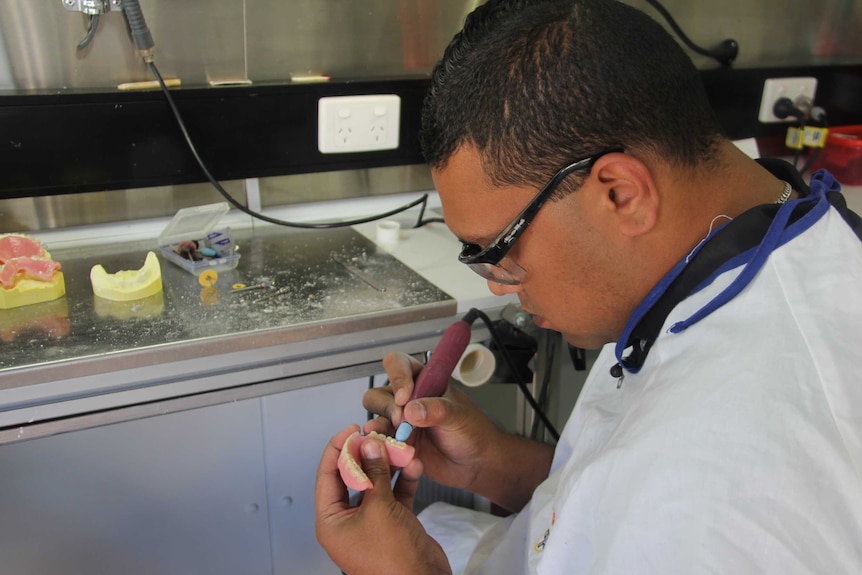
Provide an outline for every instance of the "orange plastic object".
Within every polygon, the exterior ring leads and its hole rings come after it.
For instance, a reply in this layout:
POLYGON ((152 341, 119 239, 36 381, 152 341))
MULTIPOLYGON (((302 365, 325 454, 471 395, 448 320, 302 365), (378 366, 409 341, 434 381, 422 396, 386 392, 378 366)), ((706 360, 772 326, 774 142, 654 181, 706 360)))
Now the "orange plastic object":
POLYGON ((831 127, 827 136, 825 145, 814 164, 811 170, 826 169, 842 184, 851 186, 862 185, 862 125, 831 127))

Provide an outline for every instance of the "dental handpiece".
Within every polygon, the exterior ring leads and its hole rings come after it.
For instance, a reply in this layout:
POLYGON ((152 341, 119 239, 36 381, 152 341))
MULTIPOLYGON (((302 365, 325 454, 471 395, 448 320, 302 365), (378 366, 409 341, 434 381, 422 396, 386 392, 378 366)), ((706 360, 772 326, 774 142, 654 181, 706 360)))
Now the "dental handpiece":
MULTIPOLYGON (((446 329, 428 361, 417 377, 410 400, 429 397, 439 397, 446 391, 449 378, 471 339, 471 329, 470 324, 475 316, 469 313, 465 318, 454 323, 446 329)), ((409 422, 403 421, 399 426, 396 432, 395 439, 399 441, 406 441, 414 428, 409 422)))

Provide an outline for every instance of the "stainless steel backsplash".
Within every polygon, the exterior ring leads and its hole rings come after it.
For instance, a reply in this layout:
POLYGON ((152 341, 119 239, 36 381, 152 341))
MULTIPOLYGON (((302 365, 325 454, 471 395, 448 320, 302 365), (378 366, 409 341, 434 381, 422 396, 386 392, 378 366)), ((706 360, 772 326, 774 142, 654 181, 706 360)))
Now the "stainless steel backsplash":
MULTIPOLYGON (((255 83, 284 83, 299 75, 372 78, 427 74, 466 15, 481 1, 433 0, 139 0, 154 38, 156 60, 164 77, 180 78, 184 86, 205 86, 212 82, 249 80, 255 83)), ((741 45, 736 68, 791 65, 859 64, 862 60, 862 0, 664 0, 664 5, 694 42, 710 47, 731 36, 741 45)), ((0 0, 0 91, 107 89, 125 82, 150 80, 148 72, 135 56, 120 12, 104 14, 92 44, 79 52, 75 47, 87 32, 87 16, 65 10, 61 0, 0 0)), ((140 193, 117 191, 38 198, 0 200, 0 232, 43 229, 169 215, 180 207, 217 201, 220 197, 206 184, 147 189, 147 213, 141 213, 140 193)), ((264 206, 333 198, 431 189, 432 183, 424 165, 270 178, 260 183, 264 206)), ((625 0, 664 22, 645 0, 625 0)), ((696 66, 705 68, 716 66, 710 59, 692 53, 696 66)), ((230 192, 242 195, 242 182, 227 182, 230 192)))

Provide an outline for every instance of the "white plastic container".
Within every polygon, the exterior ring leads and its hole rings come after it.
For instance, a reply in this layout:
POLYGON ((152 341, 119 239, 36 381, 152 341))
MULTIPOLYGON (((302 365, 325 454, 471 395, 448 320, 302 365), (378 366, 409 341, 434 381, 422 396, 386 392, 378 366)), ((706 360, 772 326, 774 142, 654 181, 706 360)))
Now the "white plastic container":
POLYGON ((232 237, 230 228, 214 230, 217 223, 230 209, 226 202, 179 209, 158 239, 162 257, 181 267, 193 275, 198 275, 207 270, 219 272, 234 269, 238 264, 240 254, 236 253, 237 249, 232 237), (180 245, 187 241, 196 242, 198 250, 210 249, 215 252, 215 256, 191 259, 180 254, 180 245))
POLYGON ((489 381, 495 372, 496 366, 496 359, 492 351, 488 348, 480 343, 471 343, 467 347, 455 367, 452 376, 466 386, 471 387, 477 387, 483 385, 489 381))

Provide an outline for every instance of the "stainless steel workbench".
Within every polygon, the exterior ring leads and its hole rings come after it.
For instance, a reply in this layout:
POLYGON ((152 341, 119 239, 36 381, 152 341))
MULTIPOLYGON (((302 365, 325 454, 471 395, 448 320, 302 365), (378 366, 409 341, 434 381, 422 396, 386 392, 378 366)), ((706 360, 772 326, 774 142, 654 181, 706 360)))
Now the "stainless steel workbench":
MULTIPOLYGON (((161 259, 164 287, 161 297, 122 304, 95 299, 88 277, 93 264, 103 264, 109 272, 139 268, 156 241, 105 242, 106 230, 71 230, 67 245, 58 235, 41 238, 63 267, 68 293, 60 300, 0 312, 0 555, 14 572, 113 573, 304 573, 322 575, 338 572, 314 537, 314 490, 319 457, 332 433, 368 418, 361 401, 369 386, 386 384, 381 359, 393 349, 417 355, 434 348, 445 328, 464 310, 477 306, 493 317, 505 303, 489 293, 484 281, 456 260, 460 244, 442 225, 405 229, 398 243, 380 250, 363 227, 325 231, 300 231, 271 227, 247 229, 236 224, 234 234, 242 255, 237 269, 221 271, 213 290, 199 285, 197 277, 161 259), (231 292, 232 284, 273 284, 264 291, 231 292), (281 287, 285 294, 263 301, 281 287)), ((143 222, 124 237, 147 238, 160 222, 143 222)), ((489 337, 484 326, 474 325, 473 341, 489 337)))
POLYGON ((164 287, 161 294, 134 302, 111 302, 94 297, 88 275, 93 265, 102 264, 109 273, 141 267, 148 250, 158 251, 155 242, 108 244, 74 250, 51 250, 53 258, 62 263, 68 293, 59 300, 0 312, 0 444, 98 424, 287 389, 285 385, 305 386, 336 377, 339 370, 352 374, 379 370, 379 357, 396 342, 405 351, 427 351, 457 311, 454 299, 352 229, 301 231, 267 227, 233 233, 242 254, 236 269, 221 272, 214 288, 202 288, 196 277, 160 256, 164 287), (267 290, 232 293, 234 283, 271 285, 267 290), (264 299, 280 288, 281 295, 264 299))

